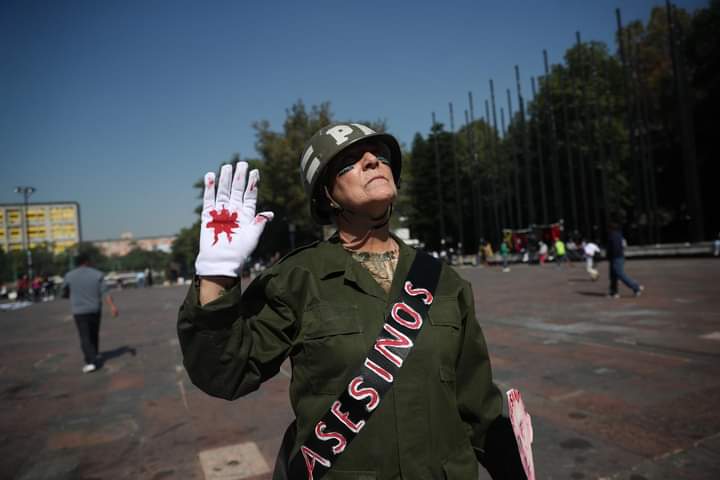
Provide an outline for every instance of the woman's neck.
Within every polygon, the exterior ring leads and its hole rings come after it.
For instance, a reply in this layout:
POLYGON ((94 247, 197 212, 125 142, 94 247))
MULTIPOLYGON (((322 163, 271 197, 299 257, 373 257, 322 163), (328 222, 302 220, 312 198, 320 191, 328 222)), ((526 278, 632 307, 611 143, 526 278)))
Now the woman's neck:
POLYGON ((363 252, 380 253, 399 249, 398 245, 389 233, 389 225, 386 224, 378 228, 373 228, 370 226, 359 226, 356 224, 351 225, 343 221, 339 221, 337 226, 341 243, 345 249, 355 252, 363 252))

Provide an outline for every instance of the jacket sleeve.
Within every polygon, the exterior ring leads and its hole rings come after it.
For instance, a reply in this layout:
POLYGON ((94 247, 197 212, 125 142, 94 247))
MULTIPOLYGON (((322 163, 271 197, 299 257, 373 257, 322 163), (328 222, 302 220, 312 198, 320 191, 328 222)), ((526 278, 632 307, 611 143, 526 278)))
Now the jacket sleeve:
POLYGON ((177 328, 186 371, 194 384, 209 395, 232 400, 258 389, 261 383, 275 375, 288 355, 296 333, 296 314, 284 301, 272 274, 267 274, 257 278, 243 295, 239 284, 216 300, 201 306, 198 299, 198 287, 192 285, 180 309, 177 328))
POLYGON ((511 425, 507 417, 502 415, 504 399, 503 394, 493 382, 490 361, 484 336, 475 316, 474 300, 471 287, 466 283, 461 294, 463 318, 462 344, 457 364, 457 399, 460 416, 469 427, 470 439, 478 460, 486 469, 493 479, 513 480, 526 478, 511 425))

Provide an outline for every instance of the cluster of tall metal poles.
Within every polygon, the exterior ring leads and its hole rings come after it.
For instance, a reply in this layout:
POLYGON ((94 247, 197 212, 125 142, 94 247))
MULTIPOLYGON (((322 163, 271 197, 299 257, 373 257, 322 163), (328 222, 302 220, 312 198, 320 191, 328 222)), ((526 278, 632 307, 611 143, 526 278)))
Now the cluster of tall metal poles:
MULTIPOLYGON (((625 127, 629 136, 631 171, 636 212, 632 221, 640 225, 642 242, 657 244, 660 240, 656 176, 649 112, 647 87, 639 71, 637 45, 623 29, 620 10, 616 8, 617 36, 622 69, 624 105, 614 105, 609 93, 602 102, 596 89, 588 86, 602 74, 604 83, 610 88, 610 62, 605 62, 604 72, 599 71, 595 44, 591 43, 583 50, 580 32, 575 32, 581 75, 560 76, 560 105, 554 105, 547 51, 543 49, 544 75, 537 78, 537 85, 545 92, 539 97, 534 76, 530 80, 533 97, 536 102, 534 128, 530 131, 526 102, 522 92, 519 65, 514 67, 518 114, 514 113, 511 89, 506 89, 507 110, 509 125, 518 140, 509 142, 507 157, 501 160, 500 139, 506 139, 505 110, 501 105, 499 130, 494 81, 489 79, 490 98, 484 101, 485 112, 482 120, 485 130, 483 146, 475 137, 475 110, 472 92, 468 92, 468 106, 464 113, 469 158, 475 174, 471 183, 472 211, 475 238, 499 242, 503 229, 525 229, 562 221, 566 232, 590 239, 601 240, 609 223, 613 214, 608 197, 609 165, 618 162, 619 148, 612 138, 599 132, 603 125, 609 130, 618 111, 625 110, 625 127), (479 152, 481 148, 494 168, 481 175, 479 152), (565 93, 568 88, 577 93, 575 102, 568 104, 565 93), (570 139, 570 125, 585 138, 570 139), (561 115, 563 130, 558 132, 556 115, 561 115), (500 165, 507 165, 510 176, 498 171, 500 165), (481 201, 481 192, 488 192, 488 201, 481 201), (546 154, 549 158, 550 176, 546 172, 546 154), (539 190, 540 206, 536 205, 536 186, 539 190), (536 138, 531 152, 531 136, 536 138)), ((689 210, 694 220, 688 232, 691 240, 702 240, 702 211, 700 201, 691 110, 689 106, 685 69, 678 47, 678 25, 675 7, 667 1, 669 43, 675 81, 682 137, 685 186, 689 210)), ((449 122, 452 141, 451 152, 455 182, 454 206, 458 217, 458 249, 463 252, 465 243, 463 202, 461 194, 453 102, 449 102, 449 122)), ((441 181, 437 181, 438 220, 441 243, 447 238, 441 181)), ((440 178, 439 127, 435 112, 432 112, 432 134, 437 179, 440 178)))

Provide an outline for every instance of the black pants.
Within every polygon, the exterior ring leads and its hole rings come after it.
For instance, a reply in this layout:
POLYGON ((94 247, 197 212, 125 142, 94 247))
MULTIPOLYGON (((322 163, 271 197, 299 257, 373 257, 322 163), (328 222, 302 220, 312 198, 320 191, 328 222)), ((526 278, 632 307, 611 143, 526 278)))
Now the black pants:
POLYGON ((98 313, 78 314, 74 315, 74 317, 81 343, 81 346, 86 364, 92 364, 96 363, 99 349, 99 334, 101 315, 99 311, 98 313))

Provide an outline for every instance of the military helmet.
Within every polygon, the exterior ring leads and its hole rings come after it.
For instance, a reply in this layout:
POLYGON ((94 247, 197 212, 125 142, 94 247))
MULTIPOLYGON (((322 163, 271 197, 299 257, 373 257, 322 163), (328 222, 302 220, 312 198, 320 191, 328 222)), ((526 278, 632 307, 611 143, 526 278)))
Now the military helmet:
POLYGON ((401 150, 397 141, 392 135, 377 132, 365 125, 357 123, 333 123, 322 128, 312 136, 305 146, 301 157, 300 168, 301 179, 307 195, 310 199, 310 206, 313 219, 320 225, 332 224, 328 202, 322 190, 323 182, 323 175, 326 168, 339 153, 356 143, 370 139, 375 139, 385 144, 390 152, 391 167, 396 185, 399 185, 401 166, 401 150))

